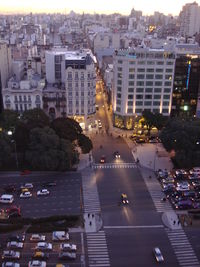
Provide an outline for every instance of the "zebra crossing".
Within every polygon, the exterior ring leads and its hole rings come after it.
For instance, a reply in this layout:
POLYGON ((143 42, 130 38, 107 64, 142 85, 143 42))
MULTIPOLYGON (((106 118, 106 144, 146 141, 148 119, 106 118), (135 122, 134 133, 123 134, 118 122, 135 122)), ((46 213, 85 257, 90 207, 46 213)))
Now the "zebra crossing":
POLYGON ((98 215, 101 211, 99 196, 96 183, 96 178, 94 174, 95 173, 87 172, 85 171, 82 176, 82 180, 83 198, 83 209, 84 213, 98 213, 98 215))
POLYGON ((166 230, 168 237, 173 248, 178 261, 180 266, 187 267, 200 267, 200 264, 198 258, 197 258, 193 249, 183 229, 177 229, 173 230, 165 228, 167 229, 164 230, 166 230))
POLYGON ((168 200, 166 201, 162 201, 161 199, 166 196, 164 194, 161 190, 161 188, 159 182, 155 179, 144 178, 144 180, 150 194, 154 204, 157 212, 162 212, 173 211, 173 209, 171 205, 168 200))
POLYGON ((100 231, 97 233, 91 233, 87 234, 87 239, 88 253, 88 257, 89 267, 108 267, 110 266, 110 262, 109 258, 107 245, 105 233, 104 231, 100 231))
POLYGON ((105 163, 103 164, 93 164, 92 168, 95 169, 107 169, 122 168, 137 168, 137 167, 136 163, 105 163))

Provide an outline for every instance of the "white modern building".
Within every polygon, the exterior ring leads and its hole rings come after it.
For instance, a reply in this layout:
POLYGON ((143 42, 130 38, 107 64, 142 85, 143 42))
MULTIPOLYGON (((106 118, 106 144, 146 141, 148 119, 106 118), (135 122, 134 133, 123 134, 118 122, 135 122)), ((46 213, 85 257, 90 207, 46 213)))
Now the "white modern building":
POLYGON ((191 37, 197 33, 199 33, 200 31, 200 6, 195 2, 191 3, 189 3, 183 6, 182 10, 180 13, 180 31, 183 36, 187 37, 191 37))
POLYGON ((173 52, 162 49, 136 48, 134 49, 120 50, 115 52, 114 61, 113 97, 112 101, 113 111, 113 125, 120 128, 132 129, 134 126, 134 120, 137 115, 141 115, 144 110, 161 113, 169 117, 172 103, 172 95, 174 74, 175 56, 173 52))
MULTIPOLYGON (((46 76, 48 87, 50 84, 57 88, 65 89, 65 95, 62 94, 62 99, 65 99, 65 108, 62 104, 62 112, 63 116, 67 116, 76 117, 76 119, 80 121, 84 121, 90 115, 94 114, 96 111, 95 107, 96 99, 95 101, 96 91, 96 77, 94 61, 93 56, 90 50, 73 51, 69 51, 65 49, 58 49, 46 52, 46 76)), ((57 110, 55 110, 55 116, 57 116, 57 110)), ((51 114, 53 111, 51 108, 51 114)), ((48 107, 48 103, 46 103, 48 107)))

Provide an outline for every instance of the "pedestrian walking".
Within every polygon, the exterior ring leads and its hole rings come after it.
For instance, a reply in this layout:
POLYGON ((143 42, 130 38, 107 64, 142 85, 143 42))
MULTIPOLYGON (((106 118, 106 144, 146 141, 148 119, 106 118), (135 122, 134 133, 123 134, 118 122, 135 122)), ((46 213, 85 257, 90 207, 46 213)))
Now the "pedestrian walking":
POLYGON ((178 222, 178 226, 180 224, 180 220, 178 220, 177 224, 178 222))
POLYGON ((92 223, 91 220, 89 224, 90 224, 91 227, 92 223))
POLYGON ((177 224, 176 223, 175 219, 173 222, 173 225, 177 224))
POLYGON ((94 214, 92 214, 92 218, 94 218, 94 214))
POLYGON ((89 219, 90 215, 88 212, 88 217, 89 219))

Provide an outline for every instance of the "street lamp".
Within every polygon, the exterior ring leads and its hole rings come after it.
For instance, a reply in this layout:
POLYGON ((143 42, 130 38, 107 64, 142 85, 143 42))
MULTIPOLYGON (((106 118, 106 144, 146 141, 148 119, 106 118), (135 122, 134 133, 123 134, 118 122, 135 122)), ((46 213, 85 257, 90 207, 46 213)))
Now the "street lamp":
MULTIPOLYGON (((17 166, 17 170, 19 166, 17 152, 16 144, 15 140, 11 140, 12 143, 14 143, 15 154, 16 168, 17 166)), ((12 131, 8 131, 8 135, 11 136, 12 136, 13 132, 12 131)))

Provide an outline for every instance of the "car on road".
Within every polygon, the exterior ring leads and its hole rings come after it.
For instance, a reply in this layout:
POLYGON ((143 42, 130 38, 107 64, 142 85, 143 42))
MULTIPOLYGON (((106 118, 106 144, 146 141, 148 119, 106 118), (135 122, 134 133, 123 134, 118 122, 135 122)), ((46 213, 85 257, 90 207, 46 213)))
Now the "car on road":
POLYGON ((48 260, 49 258, 49 254, 44 252, 38 251, 36 251, 32 257, 32 259, 37 260, 48 260))
POLYGON ((121 156, 119 152, 120 151, 116 151, 114 152, 114 156, 116 159, 120 159, 121 157, 121 156))
POLYGON ((161 250, 157 247, 156 246, 153 250, 153 252, 157 262, 163 262, 164 260, 164 258, 161 252, 161 250))
POLYGON ((177 182, 177 186, 176 189, 178 191, 189 191, 190 190, 190 186, 188 182, 186 181, 180 181, 182 182, 177 182))
POLYGON ((22 249, 23 247, 23 242, 11 241, 10 240, 7 244, 7 248, 14 249, 22 249))
POLYGON ((51 187, 56 186, 56 182, 47 182, 43 184, 43 187, 51 187))
POLYGON ((45 261, 33 260, 31 261, 29 261, 28 266, 29 267, 46 267, 46 262, 45 261))
POLYGON ((121 196, 121 203, 124 204, 128 204, 129 202, 127 195, 124 193, 122 193, 121 196))
POLYGON ((25 241, 25 234, 21 234, 23 235, 12 235, 8 238, 8 242, 12 241, 23 242, 25 241))
POLYGON ((17 217, 21 216, 21 210, 19 206, 13 205, 12 206, 6 209, 6 213, 7 213, 9 218, 12 217, 17 217))
POLYGON ((12 250, 4 250, 2 254, 2 258, 3 260, 6 259, 15 259, 16 260, 20 258, 20 252, 12 250))
POLYGON ((51 193, 46 189, 42 189, 38 191, 37 192, 37 196, 43 196, 48 195, 51 193))
POLYGON ((60 249, 63 251, 76 252, 77 250, 77 246, 74 244, 66 243, 62 243, 64 244, 60 244, 60 249))
POLYGON ((2 265, 2 267, 20 267, 20 264, 15 262, 3 262, 2 265))
POLYGON ((43 242, 38 242, 35 248, 36 250, 47 251, 45 250, 50 251, 52 250, 52 244, 51 243, 43 242))
POLYGON ((32 234, 30 238, 30 241, 35 242, 45 241, 46 238, 45 235, 37 234, 32 234))
POLYGON ((31 183, 26 183, 22 185, 21 184, 20 189, 32 189, 33 188, 33 184, 31 183))
POLYGON ((196 191, 196 189, 200 189, 200 181, 193 181, 192 184, 193 187, 196 191))
POLYGON ((106 161, 106 159, 104 155, 102 157, 101 155, 100 162, 102 164, 104 164, 106 161))
POLYGON ((59 259, 62 260, 75 260, 76 258, 76 253, 72 252, 60 252, 59 255, 59 259))
POLYGON ((32 193, 29 191, 24 191, 26 192, 22 192, 20 195, 20 198, 28 198, 32 197, 32 193))

